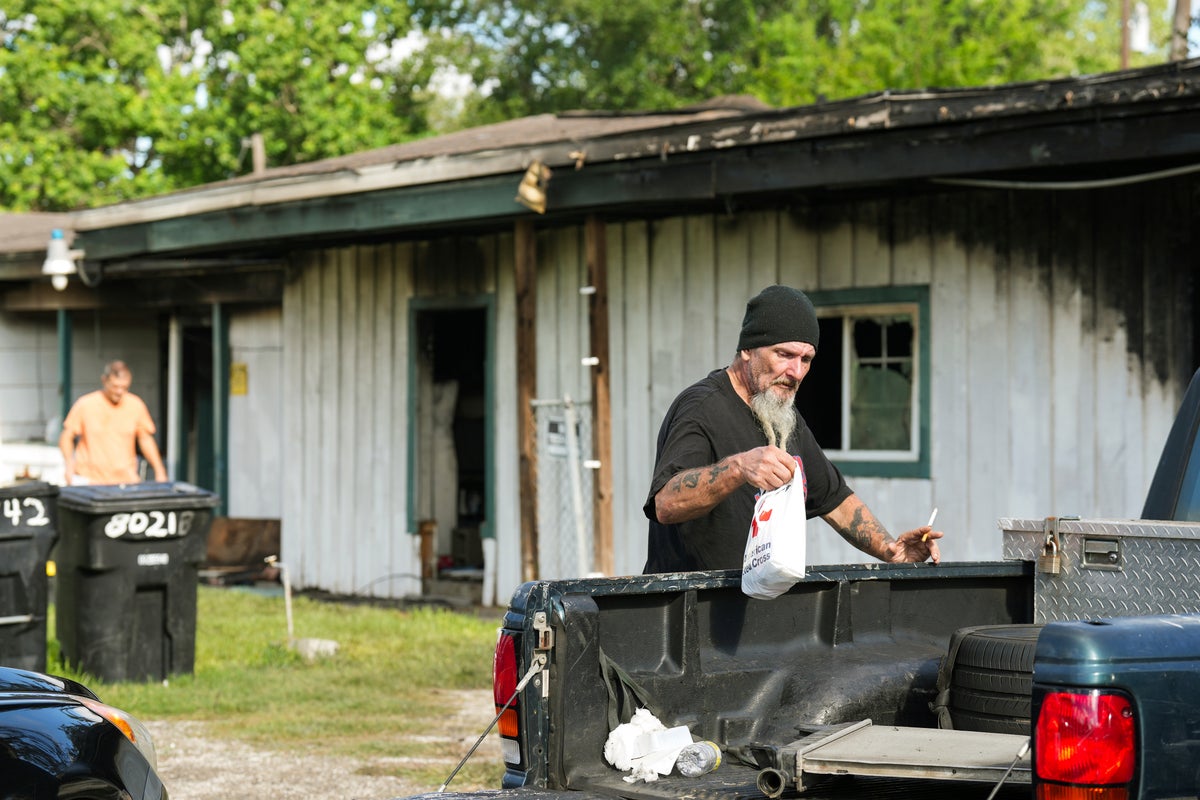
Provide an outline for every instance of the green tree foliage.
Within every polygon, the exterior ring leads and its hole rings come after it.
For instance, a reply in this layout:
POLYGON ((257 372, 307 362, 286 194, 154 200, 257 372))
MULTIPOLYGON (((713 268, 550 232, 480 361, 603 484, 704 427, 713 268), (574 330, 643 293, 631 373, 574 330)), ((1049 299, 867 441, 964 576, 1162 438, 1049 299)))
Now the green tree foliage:
MULTIPOLYGON (((16 0, 0 4, 0 210, 67 210, 158 194, 250 172, 249 135, 262 133, 269 165, 282 166, 361 151, 447 130, 539 113, 579 109, 621 111, 671 109, 730 94, 751 94, 778 107, 894 89, 988 85, 1118 68, 1120 3, 1113 0, 451 0, 16 0), (444 92, 446 78, 468 78, 465 94, 444 92)), ((1155 42, 1166 46, 1168 0, 1150 0, 1155 42)), ((1135 61, 1163 60, 1165 51, 1135 61)))
POLYGON ((3 194, 2 205, 8 208, 54 210, 81 206, 96 191, 116 200, 128 196, 134 183, 151 190, 164 188, 134 156, 139 135, 154 135, 157 122, 153 106, 172 91, 168 78, 154 69, 154 48, 146 46, 142 20, 125 18, 118 3, 92 4, 82 10, 68 10, 65 3, 40 5, 38 18, 28 10, 35 5, 5 6, 0 53, 0 184, 3 194))
MULTIPOLYGON (((659 109, 683 106, 724 94, 752 94, 771 105, 788 106, 885 90, 988 85, 1116 69, 1119 65, 1120 3, 1085 0, 686 0, 453 0, 450 12, 436 18, 484 41, 487 55, 474 66, 476 82, 493 90, 471 110, 473 120, 484 121, 566 109, 659 109)), ((1155 0, 1152 14, 1164 10, 1168 0, 1155 0)))
POLYGON ((217 3, 188 0, 23 0, 0 5, 0 208, 11 210, 66 210, 150 195, 243 174, 252 166, 246 137, 261 132, 270 165, 294 164, 395 143, 428 132, 424 109, 434 94, 426 87, 445 48, 438 42, 406 54, 397 51, 409 31, 407 6, 385 7, 358 0, 229 0, 217 3))

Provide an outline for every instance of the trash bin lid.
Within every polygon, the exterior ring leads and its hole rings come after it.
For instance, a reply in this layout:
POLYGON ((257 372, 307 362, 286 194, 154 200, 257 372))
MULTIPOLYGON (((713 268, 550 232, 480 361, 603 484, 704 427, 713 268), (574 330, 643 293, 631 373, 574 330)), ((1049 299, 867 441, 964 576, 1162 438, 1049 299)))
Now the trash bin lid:
POLYGON ((219 497, 214 493, 185 482, 145 483, 108 485, 65 486, 60 490, 58 503, 59 507, 87 513, 101 514, 136 510, 210 508, 219 505, 219 497))
POLYGON ((59 491, 59 486, 42 481, 20 481, 10 484, 0 485, 0 499, 9 498, 42 497, 56 495, 59 491))

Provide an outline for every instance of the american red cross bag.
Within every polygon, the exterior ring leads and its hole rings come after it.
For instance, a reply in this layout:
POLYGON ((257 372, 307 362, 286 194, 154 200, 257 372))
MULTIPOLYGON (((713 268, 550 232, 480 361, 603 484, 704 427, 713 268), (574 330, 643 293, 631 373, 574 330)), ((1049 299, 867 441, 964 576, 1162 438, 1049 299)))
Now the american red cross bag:
POLYGON ((757 599, 772 599, 788 590, 805 575, 806 535, 805 484, 802 466, 798 463, 790 481, 777 489, 760 493, 756 500, 754 513, 748 535, 743 563, 742 592, 757 599))

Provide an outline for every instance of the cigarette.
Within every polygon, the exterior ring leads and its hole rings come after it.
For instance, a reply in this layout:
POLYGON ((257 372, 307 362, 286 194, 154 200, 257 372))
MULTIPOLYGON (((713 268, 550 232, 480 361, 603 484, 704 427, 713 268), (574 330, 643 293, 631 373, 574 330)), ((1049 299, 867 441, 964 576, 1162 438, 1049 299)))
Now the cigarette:
MULTIPOLYGON (((937 516, 938 512, 938 508, 936 506, 932 511, 926 526, 932 528, 937 516)), ((928 532, 922 536, 922 542, 927 541, 929 537, 928 532)))

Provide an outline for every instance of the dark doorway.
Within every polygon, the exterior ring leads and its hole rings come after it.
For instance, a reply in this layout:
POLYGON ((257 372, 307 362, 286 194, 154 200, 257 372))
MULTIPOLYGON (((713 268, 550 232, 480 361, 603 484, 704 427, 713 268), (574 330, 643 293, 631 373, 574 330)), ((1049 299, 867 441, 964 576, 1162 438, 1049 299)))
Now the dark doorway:
POLYGON ((181 473, 177 478, 210 491, 215 491, 213 407, 214 386, 213 381, 212 323, 207 319, 185 318, 182 329, 182 350, 180 427, 182 435, 180 439, 180 461, 181 473))
POLYGON ((482 580, 483 560, 481 533, 486 523, 488 409, 486 399, 487 344, 487 309, 482 307, 417 310, 415 321, 416 430, 415 499, 418 520, 437 529, 432 547, 433 569, 426 571, 426 577, 482 580))

